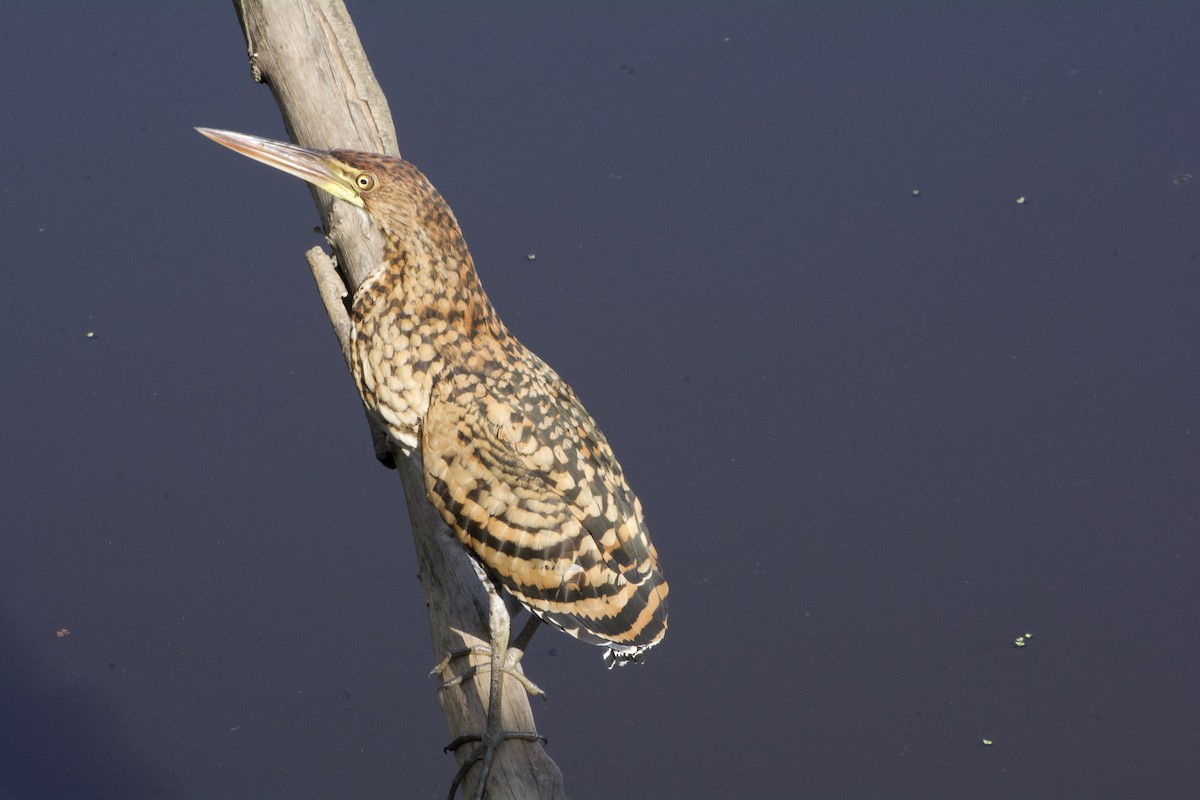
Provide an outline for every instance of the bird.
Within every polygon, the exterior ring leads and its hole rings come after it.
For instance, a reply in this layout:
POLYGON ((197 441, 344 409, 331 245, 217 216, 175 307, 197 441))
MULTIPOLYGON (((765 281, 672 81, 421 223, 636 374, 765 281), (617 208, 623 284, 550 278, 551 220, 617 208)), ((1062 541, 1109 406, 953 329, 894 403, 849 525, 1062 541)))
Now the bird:
MULTIPOLYGON (((461 229, 449 205, 421 171, 400 157, 346 149, 320 150, 231 131, 197 127, 201 134, 243 155, 300 178, 363 211, 383 243, 383 257, 352 295, 349 366, 368 416, 386 433, 387 444, 420 461, 427 498, 485 577, 531 613, 531 623, 519 638, 526 640, 540 620, 583 641, 601 646, 608 667, 641 661, 648 650, 662 641, 668 624, 668 587, 639 502, 603 433, 569 385, 507 329, 483 289, 461 229)), ((473 763, 482 763, 477 795, 482 798, 495 749, 504 738, 527 735, 496 730, 506 643, 497 641, 493 631, 488 731, 474 739, 481 743, 459 771, 450 796, 473 763)))

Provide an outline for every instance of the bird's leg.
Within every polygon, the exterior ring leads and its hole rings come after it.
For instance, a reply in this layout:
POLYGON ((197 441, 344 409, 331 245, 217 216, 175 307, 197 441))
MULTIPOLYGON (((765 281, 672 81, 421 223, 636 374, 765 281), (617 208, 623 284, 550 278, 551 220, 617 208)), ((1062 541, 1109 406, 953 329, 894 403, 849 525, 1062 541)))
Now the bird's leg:
MULTIPOLYGON (((545 698, 546 693, 522 672, 516 669, 541 621, 536 615, 531 615, 516 638, 512 640, 506 650, 502 670, 510 675, 521 684, 528 694, 545 698)), ((453 659, 471 655, 491 655, 494 650, 494 645, 475 645, 453 650, 431 671, 430 675, 441 674, 453 659)), ((464 672, 445 681, 441 688, 449 688, 457 685, 481 672, 492 670, 491 661, 487 664, 471 665, 464 672)))
POLYGON ((517 651, 516 657, 512 659, 512 667, 516 664, 524 654, 536 630, 540 627, 541 619, 535 614, 530 613, 530 618, 525 624, 515 640, 513 640, 509 648, 510 654, 513 650, 517 651))
MULTIPOLYGON (((525 674, 516 668, 531 640, 541 624, 541 617, 535 614, 529 614, 529 618, 505 651, 502 669, 523 686, 526 691, 536 697, 541 696, 544 700, 547 694, 525 674)), ((431 675, 439 675, 457 658, 474 655, 491 656, 496 642, 493 637, 491 645, 483 644, 475 644, 449 652, 430 672, 431 675)), ((485 664, 473 664, 465 670, 442 684, 442 688, 449 688, 492 668, 492 661, 485 664)), ((504 623, 508 628, 508 619, 504 623)), ((486 585, 492 585, 489 580, 486 585)))
MULTIPOLYGON (((522 739, 528 741, 545 741, 537 732, 517 732, 504 730, 502 718, 503 677, 506 672, 517 677, 514 667, 536 626, 528 623, 514 642, 516 657, 510 660, 509 638, 510 626, 508 614, 496 588, 477 563, 472 560, 488 594, 488 622, 490 643, 489 689, 485 732, 481 735, 471 734, 460 736, 446 746, 445 751, 451 752, 470 742, 479 742, 459 768, 452 783, 448 798, 453 800, 458 788, 475 763, 480 763, 480 771, 474 800, 483 800, 486 793, 486 786, 499 744, 508 739, 522 739)), ((473 667, 461 676, 443 684, 443 689, 458 683, 468 674, 476 674, 473 667)), ((526 680, 526 690, 532 687, 538 694, 542 691, 526 680)), ((457 654, 453 653, 443 661, 443 665, 457 654)), ((474 648, 468 648, 465 652, 480 652, 474 648)))

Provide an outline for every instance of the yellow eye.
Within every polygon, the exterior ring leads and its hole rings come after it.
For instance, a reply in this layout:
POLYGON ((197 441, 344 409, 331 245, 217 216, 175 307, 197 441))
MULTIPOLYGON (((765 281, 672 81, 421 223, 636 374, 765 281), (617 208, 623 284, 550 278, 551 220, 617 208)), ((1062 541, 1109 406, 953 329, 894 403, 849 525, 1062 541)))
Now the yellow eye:
POLYGON ((357 175, 354 179, 356 187, 360 192, 368 192, 374 189, 376 185, 376 179, 372 174, 363 172, 357 175))

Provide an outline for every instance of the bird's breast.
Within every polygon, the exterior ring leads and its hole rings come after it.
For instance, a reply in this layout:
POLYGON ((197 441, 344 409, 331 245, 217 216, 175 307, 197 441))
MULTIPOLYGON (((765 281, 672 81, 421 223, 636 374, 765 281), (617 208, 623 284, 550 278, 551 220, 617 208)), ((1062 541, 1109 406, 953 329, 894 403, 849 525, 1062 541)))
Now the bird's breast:
POLYGON ((456 338, 448 332, 445 320, 418 316, 406 307, 402 299, 389 294, 386 286, 369 280, 359 291, 352 306, 351 369, 365 408, 381 421, 393 440, 410 452, 417 447, 421 424, 428 409, 433 385, 445 366, 444 349, 448 341, 456 338))

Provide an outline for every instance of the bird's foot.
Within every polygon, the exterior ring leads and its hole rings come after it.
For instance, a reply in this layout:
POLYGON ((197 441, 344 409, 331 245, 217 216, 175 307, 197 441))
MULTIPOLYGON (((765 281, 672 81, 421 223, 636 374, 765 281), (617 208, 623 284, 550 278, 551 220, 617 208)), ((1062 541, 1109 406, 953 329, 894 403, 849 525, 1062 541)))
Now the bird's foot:
MULTIPOLYGON (((524 651, 513 647, 507 649, 501 665, 501 671, 513 677, 532 696, 546 697, 545 692, 516 667, 524 651)), ((443 675, 452 660, 472 655, 491 655, 491 647, 484 645, 474 645, 452 651, 430 671, 430 675, 443 675)), ((439 689, 449 689, 478 674, 486 673, 492 669, 492 660, 488 662, 469 666, 465 671, 444 681, 439 689)))
POLYGON ((506 674, 517 680, 529 694, 546 696, 544 692, 518 669, 518 663, 524 651, 519 647, 504 648, 501 655, 496 654, 502 650, 498 641, 491 646, 477 645, 452 651, 434 669, 431 674, 444 674, 452 660, 471 655, 489 655, 489 662, 469 666, 464 672, 445 681, 439 689, 443 690, 460 684, 465 680, 478 674, 489 673, 489 690, 486 730, 483 734, 467 734, 457 737, 444 748, 445 752, 457 752, 463 745, 473 742, 479 743, 461 764, 452 782, 448 796, 452 800, 474 765, 481 765, 473 800, 484 800, 487 783, 499 746, 506 740, 515 739, 546 744, 547 739, 534 732, 504 730, 502 725, 501 702, 503 678, 506 674))
POLYGON ((441 689, 461 684, 464 678, 484 672, 488 672, 488 686, 486 698, 486 721, 483 735, 470 734, 459 736, 446 747, 447 751, 457 751, 463 744, 474 741, 479 743, 461 763, 452 783, 449 794, 451 800, 476 763, 481 765, 474 791, 474 800, 483 800, 487 790, 487 783, 500 744, 509 739, 523 739, 530 742, 545 741, 535 732, 506 731, 503 719, 503 700, 504 674, 513 675, 530 694, 545 694, 519 670, 519 661, 539 623, 538 617, 533 616, 510 646, 510 616, 494 585, 478 562, 471 559, 488 595, 487 615, 486 620, 489 633, 489 646, 476 645, 451 652, 435 669, 435 673, 444 674, 452 660, 463 655, 488 655, 487 667, 470 665, 462 674, 446 681, 441 689))
POLYGON ((474 750, 462 764, 454 777, 447 799, 452 800, 466 776, 477 762, 481 764, 475 800, 482 800, 486 795, 486 786, 496 752, 500 744, 509 739, 516 739, 533 742, 539 742, 544 745, 549 741, 535 732, 500 731, 482 735, 470 734, 459 736, 444 748, 444 752, 455 752, 462 746, 471 742, 479 742, 474 750))

